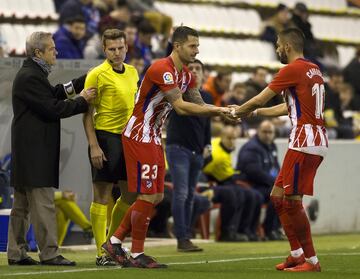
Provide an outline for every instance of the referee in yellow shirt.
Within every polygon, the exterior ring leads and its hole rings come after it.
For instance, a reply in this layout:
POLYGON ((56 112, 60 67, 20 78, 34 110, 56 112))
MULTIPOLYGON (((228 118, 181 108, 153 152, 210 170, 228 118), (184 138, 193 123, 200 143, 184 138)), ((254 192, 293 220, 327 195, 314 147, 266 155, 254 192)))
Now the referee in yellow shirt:
POLYGON ((91 70, 87 75, 84 88, 96 87, 98 91, 97 98, 84 116, 83 122, 89 145, 89 156, 91 164, 93 187, 93 201, 90 208, 90 217, 97 250, 96 265, 105 266, 116 264, 102 251, 101 246, 106 240, 107 206, 111 197, 112 188, 114 183, 119 183, 122 195, 114 206, 108 235, 111 235, 118 226, 123 216, 131 204, 133 197, 127 193, 126 170, 121 138, 121 134, 127 122, 133 111, 139 78, 136 68, 123 62, 127 53, 126 34, 118 29, 108 29, 103 33, 102 42, 106 60, 100 65, 91 70))

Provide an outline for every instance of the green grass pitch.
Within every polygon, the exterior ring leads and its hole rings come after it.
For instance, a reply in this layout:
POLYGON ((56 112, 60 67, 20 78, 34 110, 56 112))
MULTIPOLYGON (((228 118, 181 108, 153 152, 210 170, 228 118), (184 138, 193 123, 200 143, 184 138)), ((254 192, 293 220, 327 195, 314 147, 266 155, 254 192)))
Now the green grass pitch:
MULTIPOLYGON (((8 266, 5 252, 0 254, 0 279, 7 278, 37 279, 50 278, 65 279, 69 278, 94 279, 124 279, 128 278, 135 279, 141 278, 150 279, 203 279, 219 278, 224 279, 233 279, 242 278, 247 279, 276 278, 322 278, 326 279, 339 278, 360 278, 360 235, 348 234, 344 235, 320 236, 314 237, 314 241, 322 267, 322 273, 296 274, 276 271, 274 265, 280 262, 288 255, 288 241, 274 242, 242 243, 216 243, 200 244, 206 251, 198 253, 177 253, 174 246, 163 246, 146 249, 147 253, 156 257, 159 261, 170 264, 168 269, 154 270, 141 269, 100 268, 95 266, 95 251, 79 252, 63 252, 64 256, 77 261, 77 266, 72 268, 66 267, 47 267, 43 266, 23 267, 8 266)), ((37 254, 31 254, 36 260, 37 254)))

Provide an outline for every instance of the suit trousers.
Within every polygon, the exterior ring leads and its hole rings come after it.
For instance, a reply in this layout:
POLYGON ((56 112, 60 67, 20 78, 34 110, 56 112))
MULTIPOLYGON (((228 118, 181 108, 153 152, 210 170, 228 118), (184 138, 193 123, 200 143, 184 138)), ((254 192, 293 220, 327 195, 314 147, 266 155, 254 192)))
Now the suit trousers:
POLYGON ((54 190, 50 187, 42 187, 40 188, 35 188, 23 191, 19 191, 15 189, 13 205, 10 216, 8 236, 8 244, 7 255, 9 259, 18 261, 28 257, 26 250, 26 234, 29 228, 29 220, 33 225, 35 235, 38 245, 40 251, 39 256, 40 261, 52 259, 58 256, 57 234, 56 221, 56 214, 54 200, 54 190))

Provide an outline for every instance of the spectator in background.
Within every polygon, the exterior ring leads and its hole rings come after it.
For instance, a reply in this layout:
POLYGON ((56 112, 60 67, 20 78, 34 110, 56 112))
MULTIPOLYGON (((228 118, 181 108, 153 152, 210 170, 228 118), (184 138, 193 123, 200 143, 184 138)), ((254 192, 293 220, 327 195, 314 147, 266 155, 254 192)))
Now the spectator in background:
POLYGON ((144 20, 138 24, 138 32, 137 36, 135 40, 134 51, 135 55, 139 55, 143 58, 145 65, 145 70, 151 65, 153 57, 152 51, 151 40, 156 31, 155 30, 146 20, 144 20))
POLYGON ((245 82, 245 84, 250 95, 250 97, 252 97, 256 95, 260 92, 267 86, 267 82, 266 79, 269 72, 265 67, 259 66, 253 70, 252 76, 245 82))
POLYGON ((347 114, 346 112, 349 111, 360 111, 360 103, 359 96, 355 96, 354 90, 351 84, 345 83, 343 83, 339 85, 339 93, 340 107, 344 117, 346 118, 347 114))
POLYGON ((245 144, 241 148, 237 156, 237 164, 236 169, 240 171, 239 178, 247 182, 251 185, 251 190, 259 192, 262 196, 264 201, 268 206, 266 212, 265 220, 263 226, 266 238, 270 240, 278 240, 282 238, 282 234, 279 232, 280 224, 273 206, 270 200, 270 194, 272 187, 279 172, 280 168, 277 156, 277 148, 274 142, 275 136, 275 127, 269 120, 264 120, 257 129, 257 134, 253 137, 245 144))
POLYGON ((54 199, 55 203, 56 213, 57 227, 58 245, 61 246, 64 240, 67 233, 70 222, 71 221, 79 226, 87 233, 91 234, 92 227, 90 222, 84 214, 76 203, 76 197, 74 192, 70 191, 56 191, 54 199))
POLYGON ((213 98, 214 104, 214 105, 218 106, 222 106, 223 104, 223 97, 226 92, 229 91, 231 82, 232 80, 232 76, 230 71, 219 71, 215 77, 212 76, 208 78, 208 79, 203 86, 203 89, 211 94, 213 98))
POLYGON ((346 83, 342 83, 339 87, 339 94, 340 106, 343 118, 344 119, 342 125, 344 128, 341 129, 347 128, 350 135, 350 131, 351 131, 352 139, 354 136, 354 119, 358 120, 358 116, 357 114, 360 110, 360 103, 359 96, 355 95, 353 87, 350 84, 346 83))
POLYGON ((155 8, 154 4, 155 0, 128 0, 128 5, 134 12, 138 12, 142 14, 154 28, 159 35, 160 33, 163 37, 162 41, 166 44, 170 36, 171 28, 172 30, 173 21, 171 17, 162 13, 155 8))
POLYGON ((117 5, 117 0, 95 0, 93 1, 94 7, 98 9, 100 14, 100 17, 107 15, 115 9, 117 5))
POLYGON ((137 71, 139 76, 139 80, 138 84, 140 84, 142 80, 144 75, 145 65, 144 59, 139 55, 135 55, 134 57, 133 55, 129 62, 130 65, 134 66, 137 71))
POLYGON ((57 58, 68 59, 80 59, 84 58, 83 53, 85 45, 84 37, 85 39, 86 30, 85 19, 80 15, 73 18, 66 19, 64 24, 56 31, 53 37, 58 53, 57 58))
MULTIPOLYGON (((174 220, 174 229, 177 240, 177 250, 181 252, 193 252, 202 251, 202 249, 194 245, 191 241, 191 219, 193 207, 195 190, 204 161, 203 156, 210 156, 211 150, 210 118, 197 116, 180 116, 173 110, 169 116, 169 120, 167 128, 166 147, 166 155, 173 185, 173 191, 172 212, 174 220)), ((203 76, 204 66, 200 60, 196 60, 188 64, 188 68, 196 78, 196 85, 200 92, 203 100, 208 104, 212 104, 212 99, 210 94, 202 90, 203 76)))
MULTIPOLYGON (((114 29, 112 28, 123 30, 125 27, 125 32, 129 27, 127 26, 132 26, 132 22, 129 22, 131 17, 130 11, 125 4, 120 3, 116 7, 111 13, 102 17, 99 24, 98 28, 98 32, 93 35, 86 43, 84 51, 84 59, 104 59, 105 56, 101 39, 102 35, 106 29, 114 29)), ((126 39, 130 38, 128 47, 132 48, 133 44, 133 39, 126 32, 126 39)), ((125 61, 127 64, 128 62, 126 59, 125 61)))
POLYGON ((321 44, 321 47, 319 44, 319 48, 321 48, 322 55, 318 59, 323 66, 327 71, 330 69, 338 67, 340 62, 339 61, 339 53, 337 48, 337 44, 333 42, 326 42, 321 44))
POLYGON ((91 37, 98 31, 98 27, 100 20, 100 14, 98 9, 93 6, 93 0, 68 0, 63 4, 62 4, 59 12, 60 16, 60 25, 63 25, 67 19, 72 18, 76 16, 81 15, 85 18, 86 26, 86 33, 85 40, 87 40, 91 37))
POLYGON ((124 30, 127 39, 128 49, 127 55, 125 61, 126 63, 130 63, 129 62, 133 56, 137 56, 142 55, 140 53, 136 51, 136 45, 135 47, 137 36, 138 38, 138 29, 136 25, 134 23, 130 22, 131 23, 127 24, 124 30))
MULTIPOLYGON (((75 193, 71 191, 55 191, 54 195, 54 199, 56 214, 57 232, 57 236, 58 246, 62 246, 69 229, 70 221, 82 228, 85 236, 92 237, 91 227, 91 223, 84 214, 76 203, 75 199, 76 199, 75 193)), ((37 245, 33 227, 31 226, 27 234, 27 241, 29 250, 33 252, 38 252, 37 245)))
POLYGON ((87 111, 88 105, 96 96, 96 89, 83 90, 85 75, 66 84, 59 84, 54 87, 49 83, 48 76, 55 62, 57 53, 51 33, 39 32, 34 32, 26 39, 26 48, 27 58, 13 81, 12 100, 14 115, 12 123, 11 144, 12 159, 11 166, 11 185, 14 189, 14 199, 9 222, 8 247, 7 253, 9 265, 35 265, 40 264, 28 256, 25 248, 29 217, 30 215, 40 250, 39 257, 42 265, 60 265, 73 266, 76 262, 70 261, 59 255, 56 234, 54 195, 53 187, 58 188, 59 184, 60 125, 60 119, 87 111), (73 99, 67 98, 74 94, 81 91, 80 97, 73 99))
POLYGON ((325 123, 329 133, 329 137, 334 138, 349 139, 353 138, 353 133, 351 125, 349 123, 343 116, 340 104, 339 92, 341 84, 343 84, 343 76, 340 70, 333 68, 328 71, 329 79, 325 84, 325 108, 324 113, 325 123))
POLYGON ((280 32, 288 27, 289 27, 290 21, 290 13, 288 8, 286 5, 279 3, 276 9, 276 10, 275 14, 269 19, 265 22, 264 27, 262 34, 260 38, 263 40, 270 42, 276 47, 277 35, 280 32))
POLYGON ((305 57, 311 60, 317 64, 319 64, 318 59, 320 55, 318 46, 311 29, 311 25, 308 20, 309 16, 308 8, 303 2, 299 2, 295 5, 291 21, 294 26, 302 31, 305 37, 305 42, 304 53, 305 57))
POLYGON ((101 19, 99 24, 101 25, 105 25, 109 28, 117 28, 121 30, 125 30, 123 29, 130 23, 131 19, 131 11, 125 1, 119 0, 114 10, 113 10, 108 14, 104 15, 101 19))
POLYGON ((216 138, 212 140, 212 150, 211 157, 205 163, 203 171, 208 177, 210 181, 215 182, 218 186, 213 187, 214 194, 212 200, 215 203, 221 203, 221 207, 220 211, 221 217, 221 230, 220 241, 238 241, 257 240, 256 232, 257 224, 259 217, 262 200, 261 195, 251 191, 237 184, 241 183, 238 178, 238 172, 233 168, 231 154, 235 147, 235 141, 238 136, 239 132, 235 127, 228 125, 222 129, 220 138, 216 138), (242 227, 241 234, 238 234, 238 229, 240 225, 242 227))
MULTIPOLYGON (((259 66, 254 69, 252 76, 245 82, 249 96, 249 99, 253 97, 263 90, 267 85, 268 84, 266 79, 269 74, 269 70, 267 68, 260 66, 259 66)), ((268 106, 273 106, 279 104, 283 102, 283 98, 280 96, 278 96, 269 102, 268 106)))
POLYGON ((360 96, 360 51, 360 47, 357 47, 356 53, 354 58, 351 61, 344 69, 343 73, 345 82, 349 83, 353 86, 355 94, 355 95, 360 96))
POLYGON ((229 105, 240 105, 250 99, 248 94, 246 84, 244 83, 238 82, 233 85, 233 89, 232 89, 230 98, 227 100, 226 104, 229 105))
MULTIPOLYGON (((249 98, 246 101, 257 95, 260 92, 267 86, 267 82, 266 79, 269 73, 268 69, 265 68, 261 66, 257 66, 254 70, 251 77, 245 82, 246 85, 249 98)), ((244 121, 247 125, 248 130, 249 129, 256 129, 259 125, 264 119, 264 117, 256 116, 258 117, 255 117, 249 118, 244 121)), ((283 102, 283 100, 281 96, 276 96, 274 99, 270 100, 270 102, 268 106, 271 106, 279 104, 283 102)))

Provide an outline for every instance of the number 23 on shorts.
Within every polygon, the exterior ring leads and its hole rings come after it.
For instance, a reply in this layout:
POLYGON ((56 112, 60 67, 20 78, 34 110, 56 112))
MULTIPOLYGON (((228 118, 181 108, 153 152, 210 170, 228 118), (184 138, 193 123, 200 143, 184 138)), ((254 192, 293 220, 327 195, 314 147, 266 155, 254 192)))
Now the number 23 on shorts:
POLYGON ((158 173, 158 165, 154 165, 144 164, 141 167, 141 179, 143 180, 147 180, 151 179, 153 180, 157 179, 158 173))

